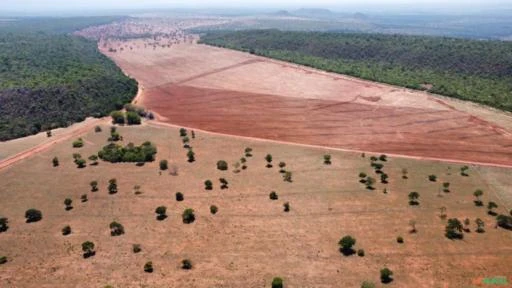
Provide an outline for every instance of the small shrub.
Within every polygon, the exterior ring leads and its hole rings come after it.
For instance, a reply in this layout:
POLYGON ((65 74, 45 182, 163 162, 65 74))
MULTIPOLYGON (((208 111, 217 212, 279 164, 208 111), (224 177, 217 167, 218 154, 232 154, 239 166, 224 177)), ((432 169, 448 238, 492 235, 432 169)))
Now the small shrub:
POLYGON ((91 192, 97 192, 98 190, 98 183, 95 179, 94 181, 91 181, 90 184, 91 188, 91 192))
POLYGON ((125 116, 123 112, 121 111, 112 111, 110 115, 112 119, 112 123, 115 124, 121 124, 121 125, 125 124, 125 116))
POLYGON ((176 201, 180 202, 184 200, 184 194, 180 192, 177 192, 175 196, 176 197, 176 201))
POLYGON ((80 148, 84 146, 84 142, 82 138, 80 138, 78 139, 72 143, 72 147, 75 148, 80 148))
POLYGON ((136 185, 132 188, 134 189, 134 193, 135 195, 139 195, 143 193, 140 189, 141 189, 140 185, 136 185))
POLYGON ((323 156, 324 160, 324 164, 326 165, 330 165, 332 164, 331 159, 331 155, 327 154, 323 156))
POLYGON ((480 189, 478 189, 474 191, 473 194, 474 195, 476 199, 474 201, 475 205, 478 206, 483 206, 483 203, 480 197, 483 196, 484 192, 480 189))
POLYGON ((467 166, 463 166, 460 168, 460 172, 461 176, 465 176, 465 177, 469 176, 467 172, 469 169, 469 167, 467 166))
POLYGON ((462 235, 463 226, 461 222, 456 218, 451 218, 450 220, 449 218, 445 229, 445 236, 450 239, 463 239, 463 233, 462 235))
POLYGON ((284 169, 286 165, 286 163, 284 162, 280 162, 279 165, 280 169, 279 172, 281 173, 285 173, 286 171, 284 169))
POLYGON ((128 125, 140 125, 141 123, 141 118, 139 114, 135 112, 129 111, 127 112, 126 113, 126 121, 128 125))
POLYGON ((193 223, 195 220, 194 210, 190 208, 186 208, 188 209, 185 209, 182 215, 182 219, 183 223, 188 224, 193 223))
POLYGON ((360 257, 364 257, 365 256, 365 252, 364 249, 358 249, 357 251, 357 255, 360 257))
POLYGON ((418 205, 419 205, 419 201, 418 200, 420 196, 418 192, 410 192, 408 196, 409 200, 409 205, 413 206, 418 205))
POLYGON ((211 205, 210 208, 210 213, 214 215, 218 212, 218 207, 214 205, 211 205))
POLYGON ((148 273, 152 273, 154 270, 153 265, 151 261, 147 262, 146 262, 144 266, 144 272, 148 273))
POLYGON ((5 256, 1 256, 0 259, 0 265, 2 265, 6 263, 7 263, 7 257, 5 256))
POLYGON ((436 182, 437 178, 437 176, 435 175, 429 175, 428 177, 429 181, 434 182, 436 182))
POLYGON ((278 194, 274 191, 273 191, 269 194, 269 198, 272 200, 278 200, 278 194))
POLYGON ((162 170, 163 171, 168 169, 168 161, 166 160, 161 160, 159 164, 160 170, 162 170))
POLYGON ((187 151, 188 162, 192 163, 193 162, 195 161, 195 154, 192 149, 189 149, 188 153, 187 151))
POLYGON ((289 183, 293 182, 292 177, 292 172, 288 171, 286 171, 283 176, 283 181, 287 182, 291 182, 289 183))
POLYGON ((223 189, 228 189, 228 181, 224 178, 220 178, 219 180, 221 184, 220 188, 223 189))
POLYGON ((286 202, 283 204, 284 212, 289 212, 290 210, 290 206, 289 202, 286 202))
POLYGON ((49 129, 46 133, 46 134, 48 138, 52 137, 52 131, 50 130, 49 129))
POLYGON ((133 244, 132 247, 133 254, 134 252, 135 254, 140 252, 142 251, 141 246, 140 244, 133 244))
POLYGON ((59 161, 57 157, 54 157, 52 160, 53 167, 58 167, 59 165, 59 161))
POLYGON ((33 209, 28 209, 25 213, 26 222, 28 223, 37 222, 41 220, 42 218, 42 212, 36 209, 31 208, 33 209))
POLYGON ((111 236, 119 236, 124 234, 125 232, 123 225, 115 221, 112 221, 109 226, 111 231, 111 236))
POLYGON ((99 126, 95 126, 95 130, 94 128, 95 133, 97 133, 102 132, 102 128, 99 126))
POLYGON ((487 206, 488 210, 488 214, 494 216, 498 215, 497 214, 493 209, 498 208, 498 206, 495 202, 491 201, 489 201, 487 206))
POLYGON ((88 197, 87 194, 83 194, 82 196, 81 194, 81 199, 82 203, 84 203, 88 201, 88 197))
POLYGON ((166 211, 167 210, 166 206, 160 206, 155 209, 155 213, 157 214, 157 220, 161 221, 167 218, 166 211))
POLYGON ((63 227, 62 231, 62 235, 66 236, 70 234, 71 234, 72 231, 70 226, 69 225, 65 225, 67 226, 63 227))
POLYGON ((363 283, 362 281, 361 288, 374 288, 376 287, 374 283, 369 281, 364 281, 363 283))
POLYGON ((272 288, 283 288, 284 286, 283 287, 283 282, 282 278, 278 277, 274 277, 276 278, 273 278, 271 285, 272 288))
POLYGON ((408 170, 406 168, 402 168, 402 179, 408 179, 408 170))
POLYGON ((366 189, 370 190, 374 190, 375 188, 373 186, 375 183, 375 179, 371 177, 368 176, 365 180, 364 182, 366 185, 366 189))
POLYGON ((227 162, 223 160, 219 160, 217 163, 217 169, 223 171, 229 170, 228 169, 228 164, 227 162))
POLYGON ((244 153, 245 151, 245 157, 252 157, 252 150, 253 152, 252 148, 248 147, 246 147, 244 153))
POLYGON ((205 188, 205 190, 212 190, 213 188, 213 184, 211 180, 207 180, 204 182, 205 188))
POLYGON ((388 183, 388 179, 389 177, 386 173, 382 173, 381 175, 380 173, 381 183, 386 184, 388 183))
POLYGON ((77 168, 81 169, 86 167, 86 162, 85 160, 81 158, 78 158, 74 160, 74 161, 77 166, 77 168))
POLYGON ((380 270, 380 278, 382 283, 389 283, 393 281, 394 280, 390 277, 393 275, 393 272, 389 269, 386 267, 380 270))
POLYGON ((501 214, 496 217, 497 225, 502 228, 509 230, 512 230, 512 216, 502 215, 501 214))
POLYGON ((192 263, 189 259, 185 259, 181 261, 183 262, 182 263, 181 268, 184 270, 188 270, 192 269, 193 266, 192 263))
POLYGON ((98 158, 100 158, 96 155, 92 155, 87 158, 91 161, 91 164, 89 165, 96 166, 100 163, 98 163, 98 158))
POLYGON ((484 233, 485 231, 484 229, 485 225, 484 221, 479 218, 478 217, 475 221, 475 222, 477 226, 476 232, 479 233, 484 233))
POLYGON ((117 181, 115 178, 113 178, 109 180, 109 183, 108 188, 109 194, 116 194, 118 192, 117 181))
POLYGON ((450 188, 450 183, 448 182, 444 182, 443 185, 443 192, 447 193, 450 192, 449 186, 450 188))
POLYGON ((267 154, 265 157, 266 162, 267 160, 267 164, 266 166, 267 168, 271 168, 273 167, 271 163, 272 163, 272 159, 273 159, 271 154, 267 154))
POLYGON ((88 258, 95 255, 95 245, 93 242, 89 241, 86 241, 82 243, 82 251, 84 252, 83 256, 84 258, 88 258))
POLYGON ((359 174, 359 178, 366 178, 367 176, 367 174, 363 172, 360 172, 359 174))
POLYGON ((187 135, 187 130, 184 128, 180 128, 179 133, 180 133, 180 137, 186 137, 187 135))
POLYGON ((403 237, 399 236, 396 238, 397 243, 403 244, 404 242, 404 241, 403 237))
POLYGON ((379 156, 379 160, 385 162, 387 161, 387 155, 383 154, 379 156))

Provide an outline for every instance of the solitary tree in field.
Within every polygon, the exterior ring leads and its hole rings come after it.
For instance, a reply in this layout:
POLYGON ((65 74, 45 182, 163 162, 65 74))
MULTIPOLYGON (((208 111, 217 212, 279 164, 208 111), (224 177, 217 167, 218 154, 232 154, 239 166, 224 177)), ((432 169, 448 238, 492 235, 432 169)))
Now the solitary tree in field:
POLYGON ((65 209, 68 211, 72 209, 73 209, 72 203, 72 199, 68 198, 67 197, 64 201, 64 203, 66 207, 65 209))
POLYGON ((109 226, 111 231, 111 236, 119 236, 124 234, 125 233, 124 226, 121 224, 115 221, 112 221, 109 226))
POLYGON ((89 241, 86 241, 82 243, 82 251, 84 252, 83 256, 84 258, 88 258, 95 255, 95 245, 93 242, 89 241))
POLYGON ((280 169, 279 172, 281 173, 285 173, 286 171, 284 169, 286 165, 286 163, 281 161, 279 164, 280 169))
POLYGON ((88 201, 88 197, 87 194, 82 194, 81 197, 81 201, 84 203, 88 201))
POLYGON ((154 271, 153 264, 150 260, 149 262, 146 262, 144 266, 144 271, 147 273, 152 273, 154 271))
POLYGON ((292 182, 292 172, 288 171, 286 171, 283 176, 283 180, 286 182, 292 182))
POLYGON ((62 231, 61 231, 63 236, 67 236, 67 235, 71 234, 72 230, 71 232, 71 227, 68 225, 67 225, 63 227, 62 231))
POLYGON ((408 196, 409 200, 409 205, 419 205, 419 204, 418 200, 420 196, 418 192, 410 192, 408 196))
POLYGON ((278 196, 276 192, 274 191, 273 191, 269 194, 269 198, 272 200, 278 200, 278 196))
POLYGON ((214 205, 211 205, 210 208, 210 213, 214 215, 218 212, 218 207, 214 205))
POLYGON ((116 194, 118 192, 117 181, 115 178, 113 178, 109 180, 109 183, 108 188, 109 194, 116 194))
POLYGON ((469 169, 469 167, 468 166, 464 166, 460 168, 460 172, 461 176, 467 176, 465 177, 469 176, 467 172, 469 169))
POLYGON ((227 162, 223 160, 219 160, 217 163, 217 169, 223 171, 229 170, 228 169, 228 164, 227 162))
POLYGON ((436 182, 437 178, 437 176, 432 174, 433 175, 429 175, 428 177, 429 181, 436 182))
POLYGON ((157 220, 161 221, 167 218, 166 212, 167 208, 164 206, 160 206, 156 208, 155 212, 157 215, 157 220))
POLYGON ((484 193, 481 189, 478 189, 474 191, 473 194, 475 196, 476 200, 474 202, 476 206, 483 206, 483 203, 480 198, 484 193))
POLYGON ((188 153, 187 151, 188 162, 192 163, 193 162, 195 161, 195 154, 192 149, 189 149, 188 153))
POLYGON ((7 263, 7 257, 5 256, 0 256, 0 265, 2 265, 6 263, 7 263))
POLYGON ((245 157, 252 157, 252 150, 253 152, 252 148, 248 147, 246 148, 245 149, 245 157))
POLYGON ((0 217, 0 233, 7 231, 9 227, 8 224, 8 218, 4 217, 0 217))
POLYGON ((272 156, 271 154, 267 154, 265 158, 266 162, 267 160, 267 164, 266 166, 267 168, 271 168, 272 166, 271 161, 272 163, 272 156))
POLYGON ((290 210, 290 206, 289 202, 286 202, 283 204, 284 212, 289 212, 290 210))
POLYGON ((380 276, 381 282, 385 284, 388 283, 392 282, 394 280, 390 277, 392 277, 393 273, 391 270, 386 267, 380 270, 380 276))
POLYGON ((211 180, 207 180, 204 182, 205 188, 205 190, 212 190, 213 188, 213 184, 211 180))
POLYGON ((91 181, 90 183, 92 193, 93 192, 99 191, 98 190, 98 182, 94 180, 95 181, 91 181))
POLYGON ((182 260, 182 264, 181 268, 184 270, 189 270, 193 268, 193 266, 191 260, 187 259, 183 259, 185 260, 182 260))
POLYGON ((221 184, 220 188, 223 189, 228 189, 228 181, 224 178, 220 178, 219 180, 221 184))
POLYGON ((283 287, 283 282, 282 278, 278 277, 274 277, 276 278, 273 278, 271 285, 272 288, 283 288, 284 286, 283 287))
POLYGON ((188 224, 189 224, 195 221, 195 217, 194 210, 190 208, 186 208, 188 209, 185 209, 182 215, 182 219, 183 223, 188 224))
POLYGON ((184 148, 188 148, 189 147, 190 139, 188 136, 186 136, 182 138, 182 141, 184 145, 184 148))
POLYGON ((59 161, 57 157, 54 157, 52 160, 53 167, 58 167, 59 165, 59 161))
POLYGON ((327 165, 328 165, 332 164, 331 159, 331 155, 327 154, 323 156, 324 160, 324 164, 327 165))
POLYGON ((408 179, 408 170, 406 168, 402 168, 402 179, 408 179))
POLYGON ((187 135, 187 130, 184 128, 180 128, 179 133, 180 133, 180 137, 186 137, 187 135))
POLYGON ((161 160, 159 164, 160 170, 162 170, 163 171, 168 169, 168 161, 166 160, 161 160))
POLYGON ((142 251, 141 246, 140 244, 134 244, 133 243, 132 248, 133 253, 138 253, 142 251))
POLYGON ((26 222, 28 223, 37 222, 41 220, 42 218, 42 212, 36 209, 31 208, 33 209, 28 209, 25 213, 26 222))
POLYGON ((247 160, 245 157, 243 157, 240 159, 240 163, 242 164, 242 168, 241 166, 242 170, 248 169, 247 168, 247 164, 246 166, 247 160))
POLYGON ((461 222, 456 218, 450 218, 452 219, 448 219, 448 222, 445 228, 445 236, 450 239, 462 239, 463 237, 462 230, 463 232, 463 226, 461 222))
POLYGON ((373 178, 368 176, 366 179, 365 184, 366 184, 366 188, 369 190, 373 190, 376 189, 372 186, 375 184, 375 179, 373 178))
POLYGON ((340 247, 340 252, 341 252, 346 256, 350 255, 354 253, 354 251, 352 248, 355 244, 356 243, 356 239, 349 235, 347 235, 340 239, 338 243, 340 247))
POLYGON ((177 192, 175 196, 176 200, 176 201, 180 202, 184 200, 184 196, 183 193, 179 192, 177 192))
POLYGON ((475 222, 477 226, 476 232, 479 233, 481 233, 485 232, 484 228, 485 224, 483 220, 479 218, 478 217, 475 221, 475 222))
POLYGON ((488 207, 487 205, 488 210, 488 214, 491 215, 495 216, 497 213, 492 209, 498 208, 498 206, 495 202, 491 201, 489 202, 488 203, 488 207))
POLYGON ((447 193, 450 192, 449 186, 450 188, 450 183, 448 182, 444 182, 443 185, 443 192, 447 193))

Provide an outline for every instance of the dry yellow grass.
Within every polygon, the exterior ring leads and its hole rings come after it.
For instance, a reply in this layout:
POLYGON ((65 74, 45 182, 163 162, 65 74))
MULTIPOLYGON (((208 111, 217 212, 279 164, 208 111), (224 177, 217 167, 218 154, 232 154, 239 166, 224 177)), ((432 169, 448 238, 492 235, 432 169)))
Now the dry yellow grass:
POLYGON ((512 235, 510 231, 494 228, 494 219, 486 214, 486 209, 474 207, 472 192, 479 187, 485 191, 484 202, 495 201, 500 206, 497 211, 504 214, 512 205, 512 199, 506 189, 511 184, 508 169, 471 167, 468 177, 459 176, 459 166, 444 163, 393 158, 386 162, 384 170, 390 175, 390 184, 377 184, 375 191, 367 191, 358 180, 359 172, 373 173, 369 165, 369 154, 364 159, 358 154, 214 135, 198 132, 192 141, 197 161, 188 164, 176 129, 145 125, 119 128, 126 142, 140 143, 149 139, 158 145, 157 161, 140 167, 130 164, 111 164, 102 162, 96 167, 77 169, 72 160, 72 153, 79 152, 86 158, 107 143, 108 127, 103 127, 103 132, 84 135, 85 148, 71 149, 72 138, 0 172, 0 215, 10 218, 10 230, 0 234, 0 255, 7 255, 9 262, 0 266, 0 281, 3 287, 102 287, 109 284, 115 287, 269 287, 273 276, 283 276, 287 287, 358 287, 363 280, 379 281, 379 270, 385 265, 394 271, 394 281, 386 287, 469 287, 476 277, 509 276, 512 259, 512 235), (444 237, 444 221, 438 217, 441 205, 447 207, 448 217, 471 218, 471 231, 475 230, 474 218, 482 218, 486 224, 486 233, 466 233, 463 241, 450 241, 444 237), (366 257, 346 256, 339 254, 337 242, 347 233, 357 238, 356 249, 364 248, 366 257), (254 157, 248 159, 248 169, 236 175, 231 164, 243 156, 244 147, 252 147, 254 157), (43 221, 26 225, 23 215, 27 208, 37 208, 43 211, 43 221), (179 168, 179 175, 159 174, 158 162, 163 158, 179 168), (283 160, 293 173, 293 183, 284 183, 276 165, 283 160), (108 225, 113 219, 123 224, 127 234, 117 237, 110 237, 108 225), (87 240, 96 243, 96 256, 82 259, 81 243, 87 240), (186 207, 196 210, 196 222, 188 225, 181 223, 181 213, 186 207), (154 210, 159 205, 167 205, 169 217, 163 221, 156 221, 154 210), (415 208, 408 205, 407 193, 419 191, 421 205, 415 208), (109 178, 118 178, 119 194, 109 195, 106 189, 109 178), (178 267, 184 257, 192 260, 195 268, 186 272, 178 267), (215 163, 223 158, 231 165, 228 172, 217 171, 215 163), (274 156, 274 168, 266 169, 264 157, 268 152, 274 156), (451 182, 451 192, 437 195, 443 181, 451 182), (92 179, 100 182, 100 192, 90 192, 89 183, 92 179), (409 234, 408 221, 416 219, 418 234, 409 234), (143 264, 153 260, 155 273, 144 273, 143 264), (229 180, 229 190, 219 190, 219 177, 229 180), (207 179, 214 181, 214 191, 204 191, 203 182, 207 179), (63 200, 72 197, 74 209, 65 212, 63 200), (68 236, 61 236, 61 229, 69 224, 74 232, 68 236), (175 194, 178 190, 186 195, 184 202, 175 202, 175 194), (332 154, 332 165, 323 165, 324 153, 332 154), (131 251, 134 243, 142 244, 142 252, 135 254, 131 251), (51 159, 57 155, 62 165, 52 168, 51 159), (401 168, 408 168, 409 180, 401 179, 401 168), (270 201, 268 195, 274 189, 280 200, 270 201), (144 194, 134 195, 132 188, 139 184, 144 194), (220 211, 212 216, 208 210, 213 203, 220 211), (438 182, 428 182, 428 174, 437 174, 438 182), (291 212, 283 212, 283 202, 290 202, 291 212), (89 202, 80 203, 81 194, 89 195, 89 202), (398 235, 404 236, 405 244, 395 243, 398 235), (386 186, 389 194, 381 193, 386 186))

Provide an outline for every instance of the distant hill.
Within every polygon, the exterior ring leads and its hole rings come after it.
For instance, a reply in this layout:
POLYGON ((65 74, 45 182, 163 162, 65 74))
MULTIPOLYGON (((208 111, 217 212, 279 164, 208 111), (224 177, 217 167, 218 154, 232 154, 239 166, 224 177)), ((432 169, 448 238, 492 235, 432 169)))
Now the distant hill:
POLYGON ((276 12, 272 15, 283 16, 291 16, 291 13, 286 10, 280 10, 276 12))
POLYGON ((322 15, 326 16, 330 16, 335 13, 328 9, 318 8, 302 8, 295 11, 294 10, 294 14, 303 15, 318 16, 322 16, 322 15))

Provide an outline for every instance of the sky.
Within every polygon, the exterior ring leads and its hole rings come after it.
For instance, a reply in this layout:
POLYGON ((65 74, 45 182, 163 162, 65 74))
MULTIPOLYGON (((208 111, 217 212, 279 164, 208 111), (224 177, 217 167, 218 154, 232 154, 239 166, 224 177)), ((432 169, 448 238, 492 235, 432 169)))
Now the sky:
POLYGON ((444 10, 474 10, 494 8, 510 7, 512 0, 282 0, 278 1, 274 0, 159 0, 0 0, 0 11, 22 11, 26 12, 49 11, 68 11, 85 9, 90 10, 113 9, 138 9, 143 8, 147 9, 158 8, 274 8, 290 8, 311 7, 326 8, 337 10, 344 10, 348 9, 353 10, 368 8, 372 7, 381 9, 401 7, 421 10, 423 8, 434 9, 438 8, 444 10))

